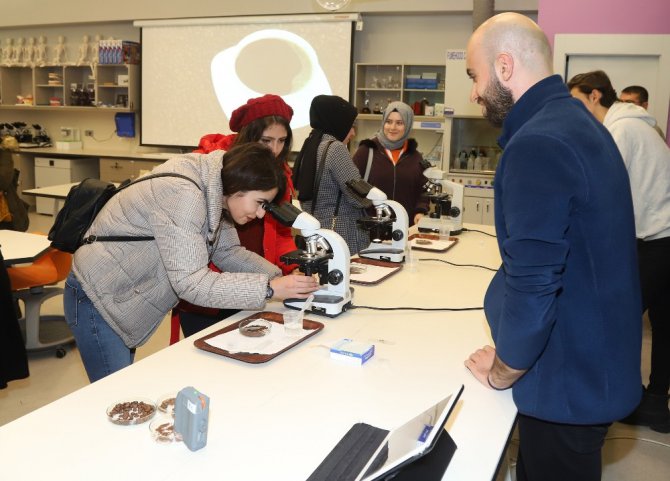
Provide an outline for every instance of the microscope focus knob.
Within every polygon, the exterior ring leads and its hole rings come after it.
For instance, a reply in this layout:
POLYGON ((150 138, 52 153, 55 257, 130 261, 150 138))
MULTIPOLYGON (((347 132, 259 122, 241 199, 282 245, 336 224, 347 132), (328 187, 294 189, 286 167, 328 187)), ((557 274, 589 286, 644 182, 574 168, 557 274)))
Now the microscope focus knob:
POLYGON ((342 272, 342 271, 335 269, 337 270, 330 271, 328 274, 328 283, 332 285, 336 285, 343 281, 344 280, 344 276, 342 272))
POLYGON ((398 241, 402 240, 404 236, 402 230, 399 230, 399 229, 392 232, 392 238, 394 241, 398 241))
POLYGON ((460 209, 457 207, 452 207, 450 210, 450 216, 454 218, 458 218, 461 213, 460 209))

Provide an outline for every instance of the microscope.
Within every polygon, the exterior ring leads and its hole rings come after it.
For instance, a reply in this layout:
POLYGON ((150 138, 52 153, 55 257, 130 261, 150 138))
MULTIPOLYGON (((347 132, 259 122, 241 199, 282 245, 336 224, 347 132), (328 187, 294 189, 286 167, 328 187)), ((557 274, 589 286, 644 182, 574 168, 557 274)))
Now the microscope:
POLYGON ((371 201, 375 209, 375 216, 364 217, 356 221, 357 225, 370 232, 370 245, 357 253, 360 257, 400 263, 404 261, 407 247, 409 221, 407 212, 400 203, 388 199, 385 193, 362 179, 347 181, 347 186, 357 195, 371 201))
POLYGON ((463 224, 463 201, 464 189, 463 185, 446 179, 445 172, 433 166, 427 161, 423 160, 422 166, 424 170, 423 174, 428 180, 424 186, 426 192, 430 201, 435 207, 434 211, 428 216, 425 216, 420 219, 417 225, 419 232, 426 233, 439 233, 441 220, 445 220, 453 224, 453 230, 451 230, 451 235, 457 235, 462 232, 463 224))
MULTIPOLYGON (((296 250, 280 256, 280 260, 287 264, 297 264, 299 270, 308 276, 318 274, 319 282, 323 287, 314 293, 314 298, 311 309, 312 313, 331 317, 335 317, 348 309, 351 305, 353 294, 350 284, 350 255, 348 246, 342 237, 334 231, 321 228, 319 221, 308 213, 302 211, 289 203, 276 204, 266 203, 263 207, 282 224, 299 230, 304 238, 304 244, 296 250)), ((284 306, 297 310, 302 309, 306 299, 284 299, 284 306)))

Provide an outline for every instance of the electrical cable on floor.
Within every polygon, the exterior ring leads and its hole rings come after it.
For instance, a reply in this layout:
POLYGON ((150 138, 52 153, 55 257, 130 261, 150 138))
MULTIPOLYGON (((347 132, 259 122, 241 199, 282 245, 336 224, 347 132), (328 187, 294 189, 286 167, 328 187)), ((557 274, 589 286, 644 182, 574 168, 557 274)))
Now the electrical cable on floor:
POLYGON ((464 232, 476 232, 492 237, 496 238, 497 237, 495 234, 491 234, 487 232, 475 229, 471 229, 463 227, 462 230, 464 232))
POLYGON ((641 441, 665 447, 670 449, 670 444, 669 444, 654 440, 632 436, 614 436, 610 437, 606 437, 604 441, 613 440, 632 440, 641 441))
POLYGON ((419 258, 418 261, 433 261, 445 263, 457 267, 473 267, 488 270, 493 272, 497 272, 499 268, 492 268, 485 266, 473 264, 458 264, 441 259, 435 258, 419 258))

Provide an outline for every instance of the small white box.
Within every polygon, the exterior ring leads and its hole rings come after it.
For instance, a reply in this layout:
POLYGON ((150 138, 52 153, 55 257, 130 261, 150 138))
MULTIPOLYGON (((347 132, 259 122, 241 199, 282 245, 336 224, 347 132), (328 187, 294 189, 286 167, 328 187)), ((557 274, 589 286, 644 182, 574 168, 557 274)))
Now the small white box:
POLYGON ((426 105, 424 108, 424 115, 427 116, 433 116, 435 115, 434 106, 426 105))
POLYGON ((120 86, 128 86, 129 84, 129 75, 123 74, 119 74, 117 77, 117 84, 120 86))
POLYGON ((443 116, 445 112, 445 107, 443 103, 436 103, 434 107, 435 107, 435 116, 443 116))
POLYGON ((330 349, 330 357, 354 365, 362 365, 374 356, 375 348, 373 344, 358 342, 345 338, 332 345, 330 349))
POLYGON ((81 150, 83 146, 82 142, 80 141, 58 141, 57 140, 56 145, 57 150, 81 150))

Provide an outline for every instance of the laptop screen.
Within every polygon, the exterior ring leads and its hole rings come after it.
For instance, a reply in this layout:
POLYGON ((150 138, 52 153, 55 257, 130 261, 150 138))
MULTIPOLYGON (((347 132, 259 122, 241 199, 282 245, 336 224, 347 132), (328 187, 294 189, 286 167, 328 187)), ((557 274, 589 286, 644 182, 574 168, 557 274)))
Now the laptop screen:
POLYGON ((456 391, 399 427, 391 431, 356 479, 356 481, 373 481, 385 478, 410 463, 428 454, 436 444, 448 418, 451 413, 463 390, 462 384, 456 391), (388 448, 388 456, 385 462, 371 472, 371 467, 378 458, 380 453, 388 448))

